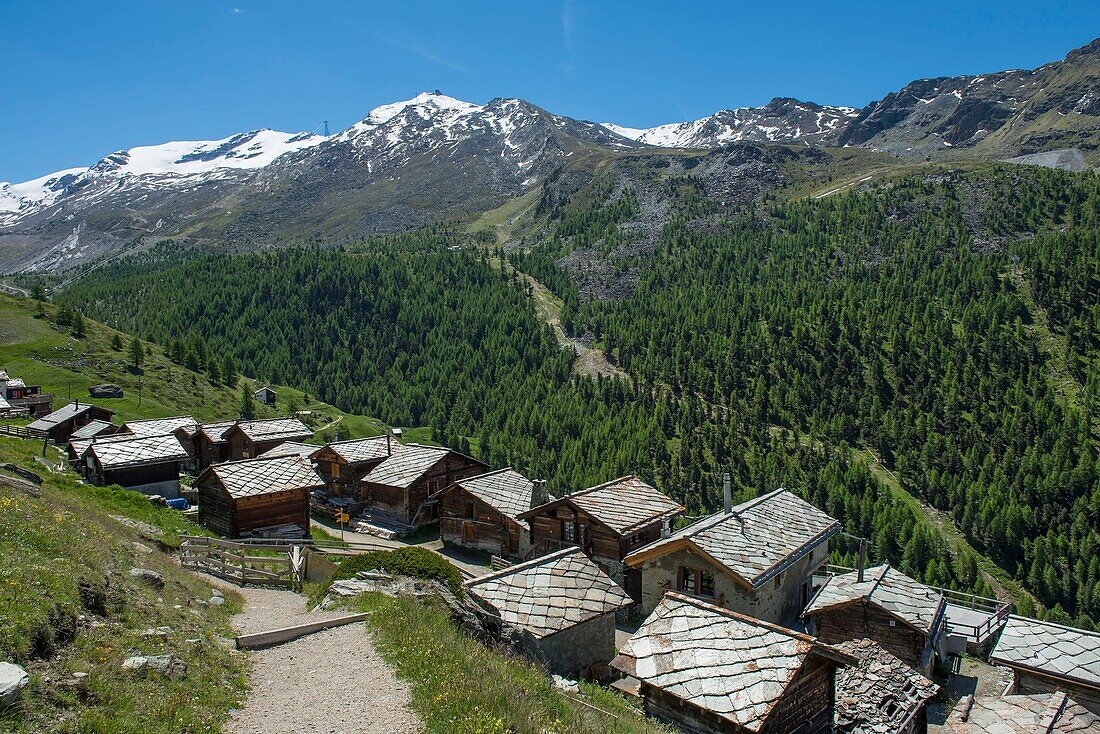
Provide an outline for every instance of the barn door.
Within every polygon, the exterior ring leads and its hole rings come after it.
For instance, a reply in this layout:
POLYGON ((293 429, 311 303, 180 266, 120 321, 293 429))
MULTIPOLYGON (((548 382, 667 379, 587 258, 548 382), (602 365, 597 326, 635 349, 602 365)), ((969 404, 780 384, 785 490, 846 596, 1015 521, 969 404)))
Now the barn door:
POLYGON ((462 536, 464 543, 472 543, 478 541, 478 526, 473 523, 467 522, 463 524, 462 536))

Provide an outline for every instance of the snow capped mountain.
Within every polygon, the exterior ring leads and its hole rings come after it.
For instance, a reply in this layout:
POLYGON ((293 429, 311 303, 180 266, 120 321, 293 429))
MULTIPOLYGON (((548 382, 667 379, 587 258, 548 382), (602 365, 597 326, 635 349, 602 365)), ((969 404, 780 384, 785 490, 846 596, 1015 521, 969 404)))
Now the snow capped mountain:
POLYGON ((604 127, 619 135, 648 145, 670 148, 712 148, 735 142, 751 142, 768 143, 799 142, 829 144, 858 114, 858 110, 849 107, 827 106, 786 98, 775 98, 766 106, 722 110, 710 116, 694 121, 667 124, 645 129, 630 128, 604 122, 604 127))
POLYGON ((37 206, 48 206, 64 193, 67 186, 88 170, 87 168, 71 168, 18 184, 0 182, 0 223, 5 213, 18 212, 37 206))

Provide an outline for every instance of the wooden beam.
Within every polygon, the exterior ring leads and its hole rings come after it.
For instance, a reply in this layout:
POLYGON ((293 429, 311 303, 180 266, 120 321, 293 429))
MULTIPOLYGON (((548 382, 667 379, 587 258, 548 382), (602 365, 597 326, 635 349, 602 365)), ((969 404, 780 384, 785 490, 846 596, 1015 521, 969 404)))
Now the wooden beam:
POLYGON ((358 613, 332 619, 298 625, 252 634, 237 636, 235 646, 239 649, 260 649, 285 643, 316 632, 366 620, 371 613, 358 613))

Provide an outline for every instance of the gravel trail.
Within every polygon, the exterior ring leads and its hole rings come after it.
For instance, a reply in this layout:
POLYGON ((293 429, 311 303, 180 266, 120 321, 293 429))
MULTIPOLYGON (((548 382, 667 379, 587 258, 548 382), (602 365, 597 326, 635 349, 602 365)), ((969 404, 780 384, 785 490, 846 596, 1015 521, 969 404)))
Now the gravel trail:
MULTIPOLYGON (((409 692, 406 684, 399 680, 374 649, 363 624, 357 623, 321 632, 269 649, 250 652, 253 668, 249 680, 251 689, 243 707, 235 712, 225 728, 227 734, 286 734, 316 731, 321 734, 414 734, 421 730, 420 722, 409 707, 409 692)), ((291 592, 253 588, 235 589, 245 597, 245 609, 233 619, 240 633, 252 633, 345 615, 347 611, 307 612, 304 597, 291 592)))

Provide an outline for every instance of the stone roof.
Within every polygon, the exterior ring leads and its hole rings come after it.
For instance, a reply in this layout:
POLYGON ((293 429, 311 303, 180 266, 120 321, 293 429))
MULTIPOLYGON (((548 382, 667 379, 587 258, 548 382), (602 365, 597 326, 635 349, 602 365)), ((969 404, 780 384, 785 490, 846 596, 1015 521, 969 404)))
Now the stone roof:
POLYGON ((843 642, 836 647, 859 660, 859 664, 838 670, 836 681, 835 723, 837 732, 844 734, 892 734, 908 730, 908 725, 939 689, 937 685, 870 639, 843 642))
POLYGON ((275 458, 289 456, 296 456, 304 458, 308 458, 320 448, 316 445, 292 441, 288 441, 272 448, 256 457, 259 458, 275 458))
POLYGON ((684 512, 684 507, 635 476, 629 475, 555 499, 539 508, 531 509, 520 515, 519 519, 528 519, 548 508, 562 504, 573 505, 620 535, 627 535, 635 530, 666 518, 674 517, 684 512))
POLYGON ((303 488, 313 489, 324 486, 324 481, 307 460, 297 456, 286 456, 274 458, 264 458, 227 462, 210 466, 195 484, 200 484, 207 472, 213 474, 229 494, 235 498, 251 497, 303 488))
POLYGON ((465 588, 470 595, 489 607, 508 625, 524 629, 534 637, 540 639, 630 604, 631 600, 619 586, 577 548, 569 548, 465 582, 465 588))
POLYGON ((77 403, 73 402, 57 410, 30 423, 27 428, 33 431, 47 431, 59 424, 75 418, 95 408, 108 414, 114 415, 113 410, 94 405, 90 403, 77 403))
MULTIPOLYGON (((520 523, 518 515, 532 508, 535 483, 511 468, 505 468, 455 482, 452 486, 460 487, 515 522, 520 523)), ((439 493, 447 492, 450 488, 446 488, 439 493)))
POLYGON ((858 572, 845 573, 829 578, 808 605, 802 616, 808 616, 858 601, 863 600, 927 635, 931 636, 942 620, 945 607, 945 601, 942 593, 911 578, 886 564, 865 570, 863 583, 858 581, 858 572))
POLYGON ((706 517, 628 555, 624 561, 635 567, 648 558, 656 557, 689 545, 731 572, 753 588, 757 589, 799 559, 840 531, 840 523, 787 490, 780 489, 734 506, 730 513, 722 512, 706 517))
POLYGON ((239 421, 225 432, 225 436, 236 428, 244 434, 246 438, 255 443, 276 440, 292 440, 298 438, 308 438, 313 435, 313 431, 296 418, 280 418, 274 419, 247 421, 239 421))
POLYGON ((943 730, 946 734, 1094 734, 1100 730, 1100 715, 1094 714, 1062 692, 1044 694, 1024 695, 1010 695, 976 699, 971 696, 966 696, 960 699, 946 721, 943 730))
POLYGON ((612 662, 612 667, 691 704, 754 732, 760 730, 786 690, 812 655, 820 655, 843 665, 857 664, 855 659, 809 636, 758 620, 669 591, 612 662))
POLYGON ((180 416, 176 417, 130 421, 123 424, 121 428, 123 432, 127 431, 133 435, 142 436, 167 435, 174 432, 178 429, 197 425, 195 419, 190 416, 180 416))
POLYGON ((198 432, 202 433, 207 439, 214 443, 221 443, 227 440, 226 434, 238 422, 234 421, 223 421, 205 424, 198 425, 198 432))
MULTIPOLYGON (((346 462, 351 465, 384 459, 390 455, 392 446, 396 441, 385 435, 327 443, 324 448, 330 449, 346 462)), ((315 448, 315 452, 321 449, 315 448)))
POLYGON ((174 435, 146 436, 135 437, 128 434, 124 436, 113 436, 105 440, 94 440, 84 450, 81 456, 94 455, 103 469, 116 469, 124 467, 186 461, 191 457, 174 435))
POLYGON ((94 438, 106 432, 112 431, 115 427, 112 423, 99 420, 93 420, 72 433, 70 438, 77 440, 94 438))
POLYGON ((445 447, 431 446, 413 443, 405 444, 394 442, 391 448, 391 454, 365 476, 364 481, 393 487, 406 488, 416 481, 450 453, 457 453, 445 447))
POLYGON ((1026 668, 1045 675, 1100 688, 1100 632, 1093 632, 1012 615, 1007 620, 999 639, 990 656, 990 662, 1015 668, 1026 668))

